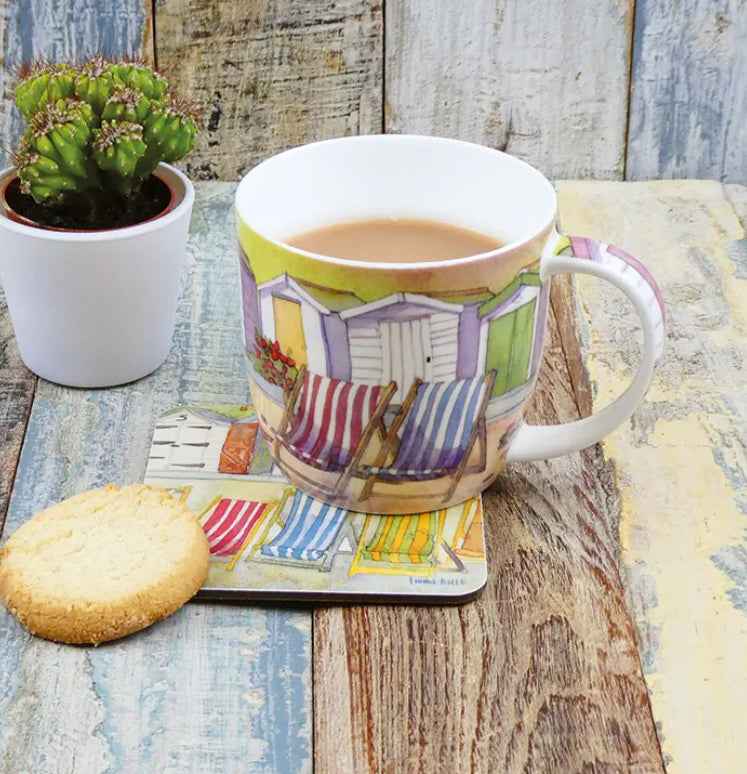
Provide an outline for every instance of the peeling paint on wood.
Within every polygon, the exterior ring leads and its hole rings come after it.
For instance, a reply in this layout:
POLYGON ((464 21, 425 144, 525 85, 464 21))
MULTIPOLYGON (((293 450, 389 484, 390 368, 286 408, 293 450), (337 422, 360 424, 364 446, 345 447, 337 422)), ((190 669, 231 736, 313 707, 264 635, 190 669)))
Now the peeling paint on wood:
MULTIPOLYGON (((278 773, 311 771, 311 732, 310 613, 287 610, 191 602, 169 619, 124 640, 95 648, 59 646, 29 636, 4 608, 0 608, 0 770, 12 774, 103 774, 111 771, 133 773, 170 771, 216 774, 237 771, 278 773)), ((139 481, 145 470, 153 424, 165 408, 186 403, 241 403, 247 395, 239 306, 232 202, 233 184, 205 184, 198 193, 183 294, 180 301, 174 347, 167 362, 154 374, 130 386, 98 391, 69 390, 40 380, 8 513, 6 535, 50 503, 92 486, 139 481)))
POLYGON ((435 3, 430 0, 391 0, 386 7, 386 131, 445 135, 501 148, 535 165, 549 176, 622 178, 623 172, 633 0, 528 2, 477 0, 467 3, 435 3))
POLYGON ((636 7, 629 136, 626 178, 633 180, 687 177, 747 182, 747 43, 747 7, 744 0, 729 0, 715 3, 710 0, 637 0, 636 7))
MULTIPOLYGON (((665 354, 649 397, 628 423, 604 442, 605 458, 615 465, 621 500, 621 539, 629 596, 638 628, 641 655, 669 774, 742 771, 747 754, 743 723, 744 698, 747 694, 747 554, 743 537, 747 504, 747 308, 744 301, 747 279, 736 256, 744 255, 745 233, 733 206, 740 207, 744 218, 747 189, 706 182, 682 181, 624 184, 566 182, 558 184, 564 230, 615 242, 648 264, 660 283, 669 314, 669 333, 665 354), (725 199, 725 187, 735 206, 725 199)), ((583 311, 581 323, 591 347, 584 357, 591 374, 594 407, 605 405, 631 378, 638 356, 637 341, 630 331, 636 324, 633 310, 615 289, 582 276, 578 280, 583 311)))
MULTIPOLYGON (((542 463, 514 465, 484 494, 486 547, 490 571, 485 591, 476 601, 460 607, 357 607, 320 609, 314 615, 314 756, 317 770, 324 772, 517 772, 548 774, 588 771, 652 774, 663 767, 618 567, 616 495, 612 465, 605 464, 598 446, 582 453, 542 463)), ((552 334, 534 402, 532 421, 550 422, 578 417, 576 403, 553 315, 552 334)))
POLYGON ((236 179, 265 156, 296 144, 334 136, 382 131, 437 133, 499 147, 531 162, 552 177, 641 178, 652 177, 705 177, 744 182, 747 178, 747 91, 747 19, 743 0, 730 0, 717 6, 707 0, 657 3, 652 0, 552 1, 480 0, 469 3, 434 3, 427 0, 389 0, 385 26, 382 0, 347 0, 312 3, 287 0, 225 0, 127 0, 123 3, 88 0, 0 0, 0 51, 7 67, 0 71, 0 142, 7 146, 17 136, 21 122, 11 109, 12 69, 25 57, 46 56, 59 60, 98 50, 154 57, 180 89, 193 93, 203 112, 205 127, 186 169, 201 179, 236 179), (153 6, 157 16, 154 42, 153 6))
POLYGON ((194 178, 235 180, 268 155, 305 142, 352 134, 363 134, 382 131, 382 0, 346 0, 311 3, 288 0, 263 0, 247 4, 238 0, 216 3, 212 0, 161 0, 156 8, 157 63, 177 87, 193 96, 204 113, 206 127, 185 167, 194 178))
POLYGON ((3 63, 0 73, 0 170, 7 165, 10 149, 14 147, 22 131, 23 123, 21 116, 13 106, 13 92, 16 70, 23 61, 43 58, 55 61, 70 61, 98 52, 110 55, 125 55, 142 56, 149 60, 153 58, 152 8, 150 0, 53 0, 0 0, 0 59, 3 63))

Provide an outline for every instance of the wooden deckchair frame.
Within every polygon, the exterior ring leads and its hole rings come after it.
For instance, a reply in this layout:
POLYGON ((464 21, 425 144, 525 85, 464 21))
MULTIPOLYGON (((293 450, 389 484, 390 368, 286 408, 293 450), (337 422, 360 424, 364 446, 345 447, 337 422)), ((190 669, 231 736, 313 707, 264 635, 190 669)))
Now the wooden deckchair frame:
MULTIPOLYGON (((496 371, 492 370, 482 379, 486 382, 486 387, 473 428, 458 466, 454 469, 449 469, 450 484, 441 501, 447 502, 453 495, 463 475, 473 472, 480 472, 485 469, 487 458, 487 436, 485 415, 496 377, 496 371), (479 441, 480 459, 472 467, 468 467, 469 460, 475 445, 479 441)), ((369 473, 359 499, 363 502, 369 497, 376 482, 380 480, 379 476, 380 470, 386 468, 387 460, 391 454, 394 460, 402 440, 398 437, 401 427, 413 407, 419 387, 423 384, 422 380, 415 378, 405 399, 384 440, 372 468, 377 468, 376 472, 369 473)), ((444 476, 445 470, 433 471, 428 481, 444 476)), ((408 479, 405 475, 400 482, 387 481, 387 483, 405 483, 408 479)))
MULTIPOLYGON (((350 460, 344 468, 340 470, 340 476, 334 486, 329 489, 321 486, 317 480, 308 482, 320 491, 336 497, 346 486, 356 467, 360 465, 361 460, 375 432, 378 432, 383 444, 387 436, 387 431, 384 422, 384 416, 397 390, 397 383, 392 381, 383 388, 377 406, 368 423, 364 429, 357 447, 353 450, 350 460)), ((293 408, 297 400, 305 377, 306 367, 304 364, 299 370, 296 380, 288 396, 278 432, 278 445, 286 449, 290 455, 301 462, 306 462, 294 455, 292 446, 286 442, 285 437, 295 417, 293 408)), ((301 479, 308 480, 307 476, 297 473, 301 479)))
POLYGON ((281 564, 304 568, 311 568, 326 572, 330 572, 338 547, 347 536, 353 548, 356 544, 355 535, 348 515, 329 547, 325 549, 325 559, 316 561, 283 557, 271 557, 261 553, 261 548, 272 541, 267 540, 271 528, 273 523, 278 525, 282 531, 285 527, 287 521, 282 518, 287 502, 297 491, 295 487, 287 487, 283 493, 282 497, 270 518, 266 519, 266 525, 262 533, 253 546, 248 558, 259 562, 271 564, 281 564))
MULTIPOLYGON (((367 514, 360 538, 357 544, 356 553, 349 571, 350 577, 360 574, 433 577, 436 572, 465 572, 465 566, 451 549, 443 537, 443 533, 446 519, 446 509, 440 509, 433 512, 437 517, 437 524, 434 536, 434 544, 429 561, 420 563, 401 562, 393 563, 387 559, 373 560, 364 557, 368 534, 374 524, 383 520, 395 520, 403 517, 367 514), (454 566, 441 563, 438 559, 438 550, 442 548, 454 566)), ((374 534, 379 528, 378 524, 374 529, 374 534)))

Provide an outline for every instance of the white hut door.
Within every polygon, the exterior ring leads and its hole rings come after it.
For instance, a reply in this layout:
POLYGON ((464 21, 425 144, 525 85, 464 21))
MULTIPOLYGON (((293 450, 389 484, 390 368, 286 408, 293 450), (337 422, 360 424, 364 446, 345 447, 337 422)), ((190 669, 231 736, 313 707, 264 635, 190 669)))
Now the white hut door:
POLYGON ((419 319, 404 321, 381 321, 380 326, 383 360, 383 382, 388 383, 393 380, 397 385, 397 391, 393 400, 402 401, 415 378, 427 381, 433 381, 433 365, 430 318, 424 317, 419 319))

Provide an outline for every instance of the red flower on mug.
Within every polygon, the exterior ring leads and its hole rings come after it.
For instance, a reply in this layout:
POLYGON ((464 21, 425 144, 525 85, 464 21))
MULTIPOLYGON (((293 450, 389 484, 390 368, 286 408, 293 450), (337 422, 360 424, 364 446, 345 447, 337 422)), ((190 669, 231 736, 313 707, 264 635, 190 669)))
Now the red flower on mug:
POLYGON ((254 337, 256 344, 252 349, 247 348, 248 357, 257 372, 270 384, 281 386, 286 393, 292 389, 298 374, 295 360, 291 357, 290 349, 286 354, 282 351, 280 342, 264 338, 256 328, 254 337))

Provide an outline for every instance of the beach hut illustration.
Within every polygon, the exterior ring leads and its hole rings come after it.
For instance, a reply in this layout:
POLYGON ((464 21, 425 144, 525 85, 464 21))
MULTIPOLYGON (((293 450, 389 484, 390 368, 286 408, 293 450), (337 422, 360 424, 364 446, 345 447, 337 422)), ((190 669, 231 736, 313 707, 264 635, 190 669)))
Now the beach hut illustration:
POLYGON ((149 455, 148 473, 154 475, 188 475, 199 478, 217 473, 231 475, 251 475, 261 477, 278 477, 281 473, 272 460, 269 450, 259 431, 259 426, 255 415, 237 419, 210 408, 194 406, 182 409, 162 416, 156 425, 149 455))
POLYGON ((538 265, 523 271, 497 295, 484 288, 464 293, 425 294, 395 293, 367 303, 351 292, 331 289, 282 274, 258 286, 245 260, 241 262, 245 332, 251 347, 255 330, 267 338, 279 342, 283 353, 291 353, 297 364, 306 365, 321 376, 358 383, 384 385, 393 382, 398 386, 392 402, 401 403, 414 379, 430 382, 464 379, 496 372, 491 397, 499 396, 523 385, 535 373, 541 353, 541 341, 547 313, 547 292, 540 293, 538 265))
POLYGON ((305 568, 315 568, 322 571, 330 572, 334 558, 339 553, 353 553, 356 541, 350 520, 350 513, 347 509, 330 505, 296 489, 288 488, 252 551, 250 558, 269 563, 278 563, 305 568), (276 533, 270 537, 273 526, 281 527, 276 533))
POLYGON ((455 554, 466 561, 484 559, 485 551, 483 527, 483 510, 481 500, 478 496, 465 502, 452 544, 453 550, 455 554))

